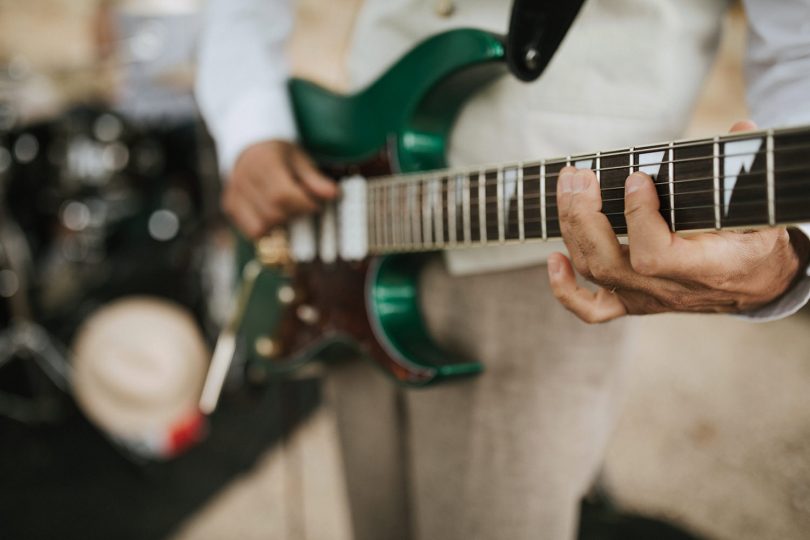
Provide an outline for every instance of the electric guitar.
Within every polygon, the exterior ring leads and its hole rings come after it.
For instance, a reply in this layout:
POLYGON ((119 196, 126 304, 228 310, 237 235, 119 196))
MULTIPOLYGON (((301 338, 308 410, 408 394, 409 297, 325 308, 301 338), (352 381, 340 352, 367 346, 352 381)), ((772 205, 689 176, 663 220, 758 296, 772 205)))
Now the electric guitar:
POLYGON ((265 314, 247 317, 241 337, 278 370, 292 369, 316 357, 367 356, 402 384, 422 385, 481 372, 481 363, 441 350, 429 334, 421 317, 417 291, 422 254, 438 250, 545 241, 561 237, 556 207, 556 183, 560 170, 567 165, 593 169, 600 182, 604 211, 617 235, 627 233, 623 214, 625 178, 638 169, 653 176, 660 197, 662 214, 674 232, 798 223, 810 218, 810 127, 726 135, 713 138, 657 144, 493 167, 445 169, 445 149, 454 119, 466 97, 506 72, 502 37, 486 32, 466 29, 447 32, 424 41, 366 89, 349 96, 336 95, 303 80, 292 80, 289 86, 302 144, 321 166, 341 182, 342 197, 317 217, 296 220, 288 229, 290 259, 284 239, 278 236, 259 243, 259 256, 269 263, 285 262, 286 271, 275 276, 256 299, 266 305, 265 314))

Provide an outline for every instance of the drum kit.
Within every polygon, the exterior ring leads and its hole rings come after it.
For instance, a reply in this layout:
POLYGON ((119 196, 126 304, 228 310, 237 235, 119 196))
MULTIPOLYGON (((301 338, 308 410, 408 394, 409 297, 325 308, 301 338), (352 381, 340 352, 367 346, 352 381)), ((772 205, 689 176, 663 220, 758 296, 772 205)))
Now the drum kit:
MULTIPOLYGON (((71 401, 128 457, 166 458, 200 437, 204 427, 197 406, 211 346, 231 307, 235 268, 233 236, 219 213, 219 175, 211 141, 196 114, 190 92, 197 0, 124 2, 109 13, 108 54, 74 74, 84 80, 92 73, 106 74, 112 61, 122 85, 115 105, 93 101, 41 119, 32 114, 22 89, 35 68, 20 55, 0 60, 0 416, 31 424, 62 422, 71 401)), ((247 381, 261 384, 266 376, 251 347, 239 347, 243 352, 227 375, 233 388, 247 381)), ((59 71, 52 79, 61 80, 72 75, 59 71)))
POLYGON ((31 424, 59 421, 70 408, 66 403, 73 397, 85 414, 128 455, 163 458, 173 455, 200 436, 201 424, 196 404, 209 353, 204 330, 216 327, 211 308, 209 266, 201 263, 210 245, 206 232, 217 219, 212 213, 218 195, 210 182, 204 182, 197 159, 201 131, 196 124, 138 127, 108 108, 81 106, 54 120, 21 126, 11 122, 0 133, 0 416, 31 424), (150 417, 148 410, 163 411, 150 417))

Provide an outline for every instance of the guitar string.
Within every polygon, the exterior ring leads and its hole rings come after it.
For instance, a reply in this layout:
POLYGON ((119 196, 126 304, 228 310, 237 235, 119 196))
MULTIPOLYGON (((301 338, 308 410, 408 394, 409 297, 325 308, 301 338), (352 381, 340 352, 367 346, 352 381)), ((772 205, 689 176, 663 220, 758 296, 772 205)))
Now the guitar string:
MULTIPOLYGON (((544 164, 553 166, 565 164, 569 161, 577 161, 587 159, 619 157, 627 158, 632 154, 645 154, 670 150, 670 144, 673 150, 701 146, 714 146, 714 139, 701 139, 693 141, 666 143, 662 146, 635 147, 596 154, 582 154, 548 159, 523 162, 519 164, 524 168, 540 166, 544 164)), ((485 170, 491 172, 506 168, 516 168, 518 164, 501 166, 501 167, 486 165, 474 167, 461 167, 454 169, 442 169, 451 175, 468 174, 477 174, 485 170)), ((393 181, 408 181, 411 177, 426 176, 429 172, 437 173, 443 170, 435 171, 420 171, 409 173, 376 177, 375 180, 388 182, 393 181)), ((748 132, 747 134, 731 138, 719 138, 717 143, 722 144, 744 140, 755 140, 760 137, 764 142, 768 136, 766 132, 748 132)), ((782 132, 778 131, 773 132, 774 137, 785 134, 802 136, 810 135, 810 127, 794 128, 792 134, 789 129, 782 132)), ((806 143, 775 147, 772 152, 798 150, 808 148, 806 143)), ((768 153, 767 149, 754 152, 746 152, 738 154, 729 154, 729 156, 746 155, 757 153, 768 153)), ((704 157, 683 158, 684 159, 707 159, 704 157)), ((711 152, 707 157, 713 158, 715 152, 711 152)))
MULTIPOLYGON (((370 252, 385 251, 405 250, 428 251, 436 247, 452 247, 456 245, 462 246, 466 245, 475 246, 497 245, 505 241, 512 243, 522 242, 519 236, 505 236, 503 241, 498 237, 489 237, 484 241, 480 237, 471 238, 469 242, 462 240, 451 243, 446 235, 441 239, 436 239, 434 234, 430 242, 405 242, 381 244, 374 242, 370 243, 370 252)), ((676 232, 690 232, 702 230, 715 230, 715 219, 702 219, 681 222, 682 227, 676 232)), ((759 224, 743 223, 730 223, 725 228, 734 229, 738 232, 759 226, 759 224)), ((523 241, 539 240, 543 239, 539 228, 526 232, 523 241)), ((549 227, 546 240, 562 240, 561 232, 558 227, 549 227)), ((629 234, 627 225, 611 225, 611 230, 616 234, 629 234)), ((784 224, 791 224, 791 220, 787 220, 784 224)))
MULTIPOLYGON (((716 177, 713 175, 689 178, 660 181, 653 180, 653 186, 664 186, 684 184, 694 182, 702 182, 712 180, 716 177)), ((744 178, 762 175, 766 175, 768 171, 765 169, 756 169, 758 170, 742 171, 737 174, 723 174, 718 177, 724 179, 730 177, 744 178)), ((786 167, 774 168, 774 174, 780 174, 804 171, 810 168, 806 165, 792 167, 786 167)), ((382 189, 375 189, 375 191, 384 191, 388 195, 384 195, 380 198, 399 198, 403 196, 407 198, 409 194, 407 192, 403 194, 399 193, 402 190, 382 189)), ((454 186, 447 185, 441 186, 433 193, 442 194, 446 200, 446 194, 451 191, 455 191, 454 186)), ((600 183, 600 191, 624 189, 624 185, 616 186, 604 186, 600 183)), ((525 194, 525 189, 526 181, 539 180, 544 177, 539 177, 525 176, 523 179, 525 194)), ((480 185, 479 181, 469 185, 470 192, 474 192, 480 185)), ((494 202, 500 198, 497 197, 487 196, 484 198, 485 202, 494 202)), ((497 182, 484 182, 485 186, 490 188, 499 186, 497 182)), ((503 182, 503 184, 512 183, 517 183, 516 179, 503 182)), ((547 175, 544 178, 549 181, 557 176, 551 177, 547 175)), ((372 184, 368 186, 373 189, 375 186, 372 184)), ((554 192, 557 188, 555 187, 550 191, 554 192)), ((465 186, 460 189, 467 189, 465 186)))
MULTIPOLYGON (((444 239, 413 243, 395 243, 385 244, 371 243, 369 250, 372 253, 410 251, 431 251, 437 248, 447 248, 468 246, 473 247, 484 247, 488 245, 498 245, 506 241, 510 243, 522 243, 545 240, 550 241, 562 241, 561 232, 556 228, 549 228, 546 238, 539 235, 540 229, 536 229, 526 234, 522 240, 518 237, 508 236, 502 241, 497 237, 484 240, 477 238, 471 238, 469 242, 458 240, 454 243, 444 239)), ((688 227, 677 230, 679 232, 690 232, 715 229, 715 220, 695 220, 682 222, 688 227)), ((728 229, 734 228, 738 232, 758 226, 757 224, 739 223, 729 224, 728 229)), ((628 227, 624 225, 611 225, 611 230, 616 234, 624 235, 628 234, 628 227)), ((785 224, 790 224, 789 219, 785 224)))
MULTIPOLYGON (((659 182, 654 178, 654 185, 659 186, 666 186, 671 183, 676 184, 687 182, 698 181, 713 180, 715 175, 680 179, 668 180, 659 182)), ((726 178, 732 176, 741 177, 767 174, 767 169, 754 169, 747 171, 743 170, 736 175, 727 173, 719 175, 720 178, 726 178)), ((527 175, 523 177, 524 188, 527 181, 532 181, 544 179, 548 181, 555 180, 560 175, 549 175, 541 176, 527 175)), ((808 165, 801 165, 796 167, 775 167, 773 171, 776 174, 798 171, 806 169, 808 165)), ((443 182, 438 191, 445 194, 451 191, 456 191, 458 187, 443 182)), ((379 191, 392 192, 397 193, 401 189, 384 189, 392 186, 376 186, 372 183, 369 188, 379 191)), ((405 187, 415 185, 421 187, 428 186, 431 182, 428 180, 420 184, 419 183, 409 184, 401 184, 405 187)), ((485 187, 498 187, 498 181, 484 181, 485 187)), ((471 190, 480 186, 481 182, 475 180, 468 185, 471 190)), ((518 179, 504 180, 501 184, 516 184, 518 179)), ((601 189, 624 189, 623 185, 619 186, 609 186, 601 189)), ((462 190, 467 188, 461 186, 462 190)), ((629 168, 625 165, 624 169, 629 168)))
MULTIPOLYGON (((707 228, 715 228, 716 222, 714 218, 693 221, 680 221, 676 224, 682 231, 684 226, 695 224, 704 224, 708 226, 707 228)), ((710 205, 696 205, 679 207, 673 208, 677 212, 681 212, 691 210, 714 210, 717 206, 712 204, 710 205)), ((743 206, 763 206, 763 201, 739 201, 734 208, 739 208, 743 206)), ((798 204, 810 203, 810 197, 791 198, 791 203, 798 204)), ((524 220, 524 225, 529 225, 542 224, 544 220, 540 219, 529 218, 524 220)), ((548 226, 559 222, 559 218, 554 211, 554 215, 548 217, 545 221, 548 226)), ((728 218, 725 218, 726 226, 730 225, 735 227, 750 226, 754 226, 758 224, 737 223, 731 224, 728 223, 728 218)), ((499 243, 500 237, 489 239, 484 242, 480 240, 475 241, 475 243, 499 243)), ((606 213, 602 212, 606 217, 617 216, 623 216, 625 212, 610 212, 606 213)), ((658 210, 666 220, 666 214, 669 213, 669 209, 658 210)), ((487 230, 493 228, 494 223, 488 223, 487 230)), ((415 245, 422 245, 421 241, 408 243, 415 245)), ((508 229, 513 230, 514 224, 509 224, 508 229)), ((436 231, 431 228, 431 235, 435 236, 436 231)), ((611 226, 615 230, 623 226, 611 226)), ((402 241, 395 245, 404 245, 402 241)), ((763 222, 768 218, 763 215, 763 222)), ((514 240, 515 238, 510 237, 506 239, 514 240)), ((430 219, 432 224, 434 219, 430 219)), ((449 239, 449 232, 447 236, 449 239)))
MULTIPOLYGON (((520 165, 506 165, 499 167, 482 166, 474 167, 460 167, 456 169, 443 169, 432 171, 425 171, 368 178, 371 184, 381 188, 396 185, 415 183, 427 183, 434 181, 466 176, 472 179, 481 175, 495 176, 499 171, 512 170, 535 168, 545 165, 546 168, 559 166, 563 168, 569 161, 573 164, 578 161, 594 160, 598 157, 600 161, 611 157, 618 157, 629 158, 631 154, 636 155, 647 154, 656 152, 646 149, 634 149, 620 154, 594 154, 580 155, 535 162, 524 162, 520 165)), ((808 149, 810 144, 798 144, 750 152, 707 154, 702 156, 694 156, 657 161, 641 164, 634 162, 632 168, 636 169, 658 165, 684 163, 733 157, 754 156, 766 155, 771 152, 775 154, 808 149)), ((592 168, 593 172, 630 169, 630 164, 625 159, 625 164, 608 167, 592 168)), ((559 172, 545 174, 546 178, 557 177, 559 172)), ((486 181, 496 183, 498 179, 494 178, 486 181)), ((673 151, 679 148, 673 146, 673 151)))
MULTIPOLYGON (((753 186, 741 184, 740 180, 764 174, 764 172, 753 171, 747 173, 743 172, 737 175, 737 185, 727 188, 702 190, 680 191, 673 193, 674 197, 681 197, 692 194, 709 193, 724 193, 728 191, 734 192, 746 190, 767 190, 767 184, 753 186)), ((542 208, 543 204, 531 203, 526 205, 526 201, 538 199, 540 195, 539 191, 533 191, 528 197, 524 188, 524 210, 542 208)), ((486 212, 498 212, 497 207, 493 208, 493 203, 506 203, 501 197, 483 197, 484 204, 488 206, 486 212)), ((810 180, 788 181, 784 180, 779 182, 777 187, 781 189, 788 187, 805 186, 810 185, 810 180)), ((713 180, 715 176, 708 176, 681 180, 676 180, 672 183, 681 186, 688 184, 713 180)), ((781 173, 810 171, 810 166, 802 166, 782 169, 781 173)), ((403 203, 408 207, 408 197, 397 194, 392 202, 398 203, 397 209, 401 208, 403 203)), ((556 200, 556 189, 546 193, 546 206, 554 206, 550 201, 556 200)), ((607 187, 600 187, 600 193, 617 190, 625 190, 624 186, 611 186, 607 187)), ((470 195, 470 207, 482 200, 477 194, 470 195)), ((602 203, 623 201, 624 197, 602 199, 602 203)), ((654 186, 668 186, 670 182, 654 182, 654 186)), ((659 194, 660 199, 669 199, 669 193, 659 194)), ((442 197, 442 208, 445 209, 447 197, 442 197)), ((423 204, 412 204, 411 208, 421 208, 423 204)), ((516 192, 508 201, 517 201, 516 192)), ((419 200, 411 199, 415 202, 424 202, 419 200)), ((428 206, 434 207, 434 203, 428 206)))
MULTIPOLYGON (((713 210, 717 207, 711 203, 706 205, 690 205, 677 207, 672 210, 679 212, 692 210, 709 209, 713 210)), ((733 208, 739 208, 743 206, 762 206, 765 204, 761 201, 741 201, 733 208)), ((532 217, 524 220, 524 224, 534 224, 541 223, 545 220, 541 218, 532 217)), ((558 214, 554 211, 553 215, 548 216, 545 221, 549 223, 558 222, 559 218, 558 214)), ((617 216, 624 216, 624 212, 602 212, 598 212, 608 217, 617 216)), ((810 203, 810 197, 803 197, 796 199, 792 199, 791 203, 802 203, 806 202, 810 203)), ((669 214, 670 208, 660 209, 657 211, 662 214, 669 214)), ((715 221, 712 214, 711 221, 713 228, 715 221)), ((767 212, 763 217, 763 221, 767 221, 767 212)), ((486 225, 490 226, 495 225, 495 223, 490 222, 486 225)), ((682 221, 675 224, 682 225, 682 221)), ((516 224, 512 223, 510 226, 516 224)))

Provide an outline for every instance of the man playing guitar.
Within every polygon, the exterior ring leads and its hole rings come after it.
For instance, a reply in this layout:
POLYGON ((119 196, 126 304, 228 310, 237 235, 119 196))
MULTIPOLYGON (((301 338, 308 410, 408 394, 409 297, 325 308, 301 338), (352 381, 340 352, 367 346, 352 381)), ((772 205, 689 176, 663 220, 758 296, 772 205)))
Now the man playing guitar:
MULTIPOLYGON (((400 390, 364 364, 336 367, 328 376, 337 389, 341 434, 356 538, 572 538, 578 501, 593 480, 614 417, 621 360, 632 323, 625 319, 594 327, 581 324, 554 300, 585 322, 605 322, 625 315, 679 311, 734 313, 757 319, 775 319, 796 312, 810 297, 810 280, 805 275, 809 243, 801 231, 775 227, 752 232, 708 232, 685 238, 675 235, 659 213, 659 199, 651 178, 640 169, 627 177, 624 191, 628 244, 621 245, 603 212, 598 180, 593 170, 572 165, 560 171, 556 189, 559 225, 568 256, 550 244, 496 246, 484 253, 469 249, 447 255, 447 268, 435 260, 424 270, 421 293, 428 325, 439 340, 483 358, 489 370, 485 376, 427 390, 400 390), (575 272, 598 285, 597 291, 577 285, 575 272)), ((726 2, 667 0, 593 1, 587 3, 542 79, 528 86, 504 77, 475 96, 460 114, 450 147, 450 164, 472 165, 542 155, 551 156, 672 139, 681 133, 710 61, 726 2)), ((315 212, 339 191, 296 143, 297 134, 286 86, 288 75, 284 51, 293 20, 291 0, 210 0, 198 79, 198 99, 217 143, 222 170, 228 176, 222 207, 244 234, 254 239, 297 215, 315 212)), ((749 98, 754 118, 764 127, 810 122, 810 34, 804 30, 810 15, 808 0, 786 0, 775 5, 764 0, 745 1, 750 23, 749 98)), ((450 28, 473 27, 505 31, 509 5, 481 0, 458 1, 455 12, 442 0, 438 9, 426 0, 366 0, 356 20, 348 63, 353 87, 362 88, 418 40, 450 28)), ((732 130, 752 130, 752 123, 740 122, 732 130)))

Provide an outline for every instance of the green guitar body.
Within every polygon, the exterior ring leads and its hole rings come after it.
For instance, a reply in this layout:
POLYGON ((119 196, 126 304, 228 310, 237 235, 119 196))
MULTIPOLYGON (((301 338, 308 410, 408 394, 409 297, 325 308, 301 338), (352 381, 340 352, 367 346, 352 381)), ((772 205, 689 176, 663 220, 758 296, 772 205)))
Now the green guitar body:
MULTIPOLYGON (((371 258, 361 262, 300 262, 288 273, 270 269, 260 276, 242 328, 242 342, 255 365, 271 372, 286 372, 314 359, 336 359, 361 355, 371 359, 399 382, 410 385, 422 385, 481 372, 482 364, 441 350, 430 336, 420 312, 418 279, 425 255, 396 255, 371 258)), ((458 113, 467 98, 506 72, 503 37, 479 30, 461 29, 437 35, 419 44, 368 87, 352 95, 338 95, 305 80, 291 80, 289 86, 301 143, 319 165, 336 179, 353 174, 361 174, 372 182, 377 175, 444 168, 449 135, 458 113)), ((239 249, 243 263, 251 256, 252 246, 243 241, 239 249)))

